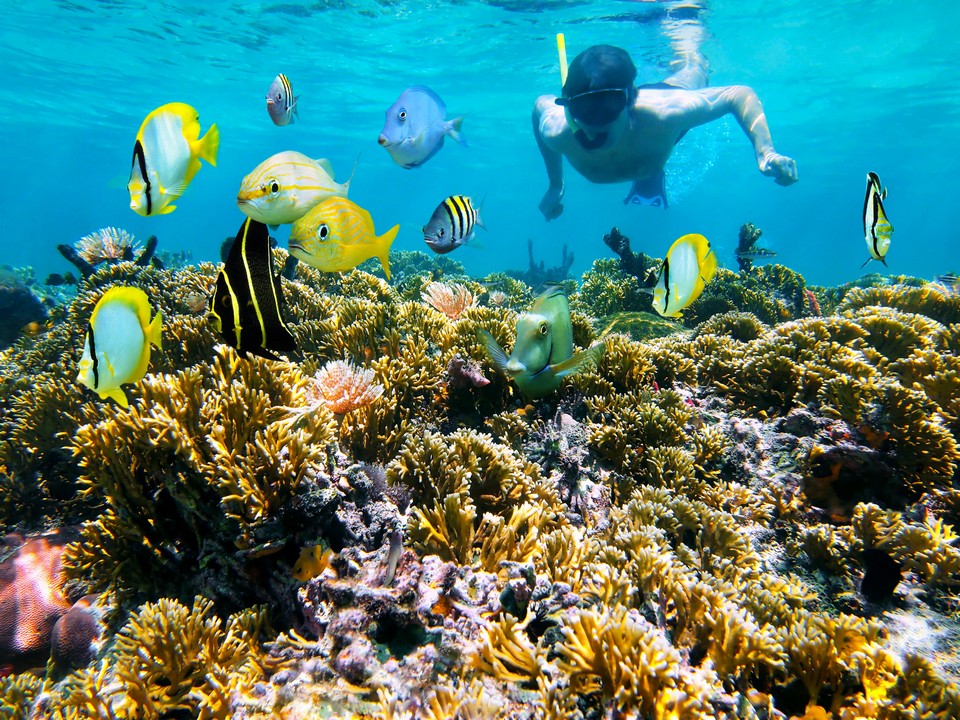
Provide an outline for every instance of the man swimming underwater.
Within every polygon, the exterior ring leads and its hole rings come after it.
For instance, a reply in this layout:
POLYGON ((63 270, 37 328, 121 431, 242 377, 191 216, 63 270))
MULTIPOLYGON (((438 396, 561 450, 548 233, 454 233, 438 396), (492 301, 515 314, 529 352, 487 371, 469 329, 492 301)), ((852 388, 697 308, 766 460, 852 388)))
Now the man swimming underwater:
POLYGON ((536 100, 532 118, 535 137, 546 167, 550 186, 538 206, 548 222, 563 213, 563 156, 584 177, 593 183, 633 182, 625 203, 668 207, 664 186, 664 167, 676 143, 692 128, 732 113, 753 144, 761 174, 773 177, 777 184, 790 185, 798 180, 795 160, 776 152, 757 93, 745 86, 707 87, 707 70, 697 54, 689 56, 682 69, 659 84, 633 86, 637 71, 627 51, 608 45, 595 45, 580 53, 570 64, 560 98, 544 94, 536 100))

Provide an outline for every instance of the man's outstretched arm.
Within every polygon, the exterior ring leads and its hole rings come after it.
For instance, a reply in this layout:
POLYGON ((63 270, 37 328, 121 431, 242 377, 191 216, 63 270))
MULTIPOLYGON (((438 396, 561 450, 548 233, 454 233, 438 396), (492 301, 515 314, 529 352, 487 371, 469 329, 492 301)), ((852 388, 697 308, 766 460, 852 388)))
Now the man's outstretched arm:
POLYGON ((564 190, 563 183, 563 172, 562 155, 547 146, 542 135, 543 130, 542 126, 544 110, 548 103, 553 104, 552 96, 542 96, 536 101, 532 116, 533 132, 547 172, 549 186, 540 203, 539 208, 547 221, 558 218, 563 210, 562 199, 564 190))
POLYGON ((779 185, 790 185, 798 180, 796 165, 794 160, 775 151, 766 118, 759 98, 754 90, 747 86, 735 85, 722 87, 706 88, 694 91, 705 103, 689 110, 690 116, 686 119, 694 121, 691 126, 706 123, 727 114, 733 114, 753 145, 760 171, 765 175, 773 177, 779 185))

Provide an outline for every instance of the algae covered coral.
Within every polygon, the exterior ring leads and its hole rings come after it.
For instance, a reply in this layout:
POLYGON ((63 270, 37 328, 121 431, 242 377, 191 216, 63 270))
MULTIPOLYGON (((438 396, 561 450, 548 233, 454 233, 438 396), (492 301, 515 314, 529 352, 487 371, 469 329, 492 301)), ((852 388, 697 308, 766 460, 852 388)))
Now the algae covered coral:
MULTIPOLYGON (((832 315, 811 317, 802 277, 757 267, 734 302, 706 293, 691 310, 714 303, 694 330, 642 342, 610 329, 599 361, 532 404, 496 372, 477 337, 480 329, 511 348, 518 314, 536 294, 517 283, 498 304, 482 301, 482 286, 463 279, 457 312, 443 312, 420 298, 434 274, 404 277, 405 293, 362 271, 329 276, 301 266, 283 288, 301 355, 278 361, 246 357, 216 342, 203 310, 216 272, 210 264, 170 271, 121 261, 94 271, 44 336, 19 342, 3 354, 1 517, 7 531, 27 534, 66 524, 79 528, 62 556, 68 596, 94 592, 107 627, 91 661, 65 677, 52 670, 0 679, 10 717, 296 717, 320 712, 332 717, 947 718, 960 714, 950 635, 960 579, 956 544, 959 391, 958 299, 933 287, 850 289, 832 315), (104 289, 122 283, 143 288, 170 328, 146 378, 132 389, 129 409, 99 402, 72 383, 86 319, 104 289), (316 549, 323 562, 293 575, 298 559, 316 549), (877 563, 891 570, 892 586, 874 580, 877 563), (763 297, 760 281, 779 284, 780 295, 763 297), (934 633, 908 627, 947 627, 940 645, 934 633)), ((573 336, 579 349, 595 342, 599 316, 635 307, 589 306, 596 268, 574 297, 573 336)))

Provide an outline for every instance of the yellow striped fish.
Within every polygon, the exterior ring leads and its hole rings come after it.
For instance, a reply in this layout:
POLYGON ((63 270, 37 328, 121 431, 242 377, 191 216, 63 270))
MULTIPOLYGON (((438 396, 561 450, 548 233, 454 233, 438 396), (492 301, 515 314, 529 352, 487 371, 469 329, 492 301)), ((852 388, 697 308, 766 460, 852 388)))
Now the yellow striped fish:
POLYGON ((887 194, 886 188, 881 189, 881 182, 877 173, 870 171, 867 176, 867 184, 863 210, 863 221, 865 241, 870 255, 861 267, 865 266, 870 260, 878 260, 886 265, 885 257, 889 249, 893 228, 887 218, 883 204, 887 194))
POLYGON ((473 238, 475 226, 484 227, 479 215, 470 198, 462 195, 452 195, 443 200, 435 210, 427 224, 423 228, 424 240, 428 246, 438 254, 445 254, 468 242, 473 238))
POLYGON ((334 196, 325 200, 309 211, 292 225, 289 241, 290 254, 311 266, 326 272, 348 271, 369 258, 377 257, 380 261, 387 279, 390 279, 389 249, 399 230, 398 224, 381 236, 376 235, 370 213, 348 199, 334 196))
POLYGON ((332 164, 326 159, 312 159, 296 151, 284 151, 270 157, 259 165, 243 179, 237 198, 237 204, 248 217, 271 226, 294 222, 319 203, 332 196, 347 197, 350 181, 340 184, 335 182, 332 164))

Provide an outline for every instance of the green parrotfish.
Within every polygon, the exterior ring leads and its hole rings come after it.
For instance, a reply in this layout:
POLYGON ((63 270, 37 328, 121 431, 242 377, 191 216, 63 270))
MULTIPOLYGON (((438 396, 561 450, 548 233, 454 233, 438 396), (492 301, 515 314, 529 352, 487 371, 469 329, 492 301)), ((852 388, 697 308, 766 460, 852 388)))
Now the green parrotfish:
POLYGON ((520 316, 517 322, 516 342, 509 358, 490 333, 480 329, 479 336, 490 358, 500 370, 515 382, 523 394, 531 398, 540 398, 558 388, 564 378, 594 365, 601 359, 605 347, 602 342, 574 355, 572 331, 568 301, 564 291, 558 287, 552 287, 539 296, 534 303, 531 311, 520 316))

